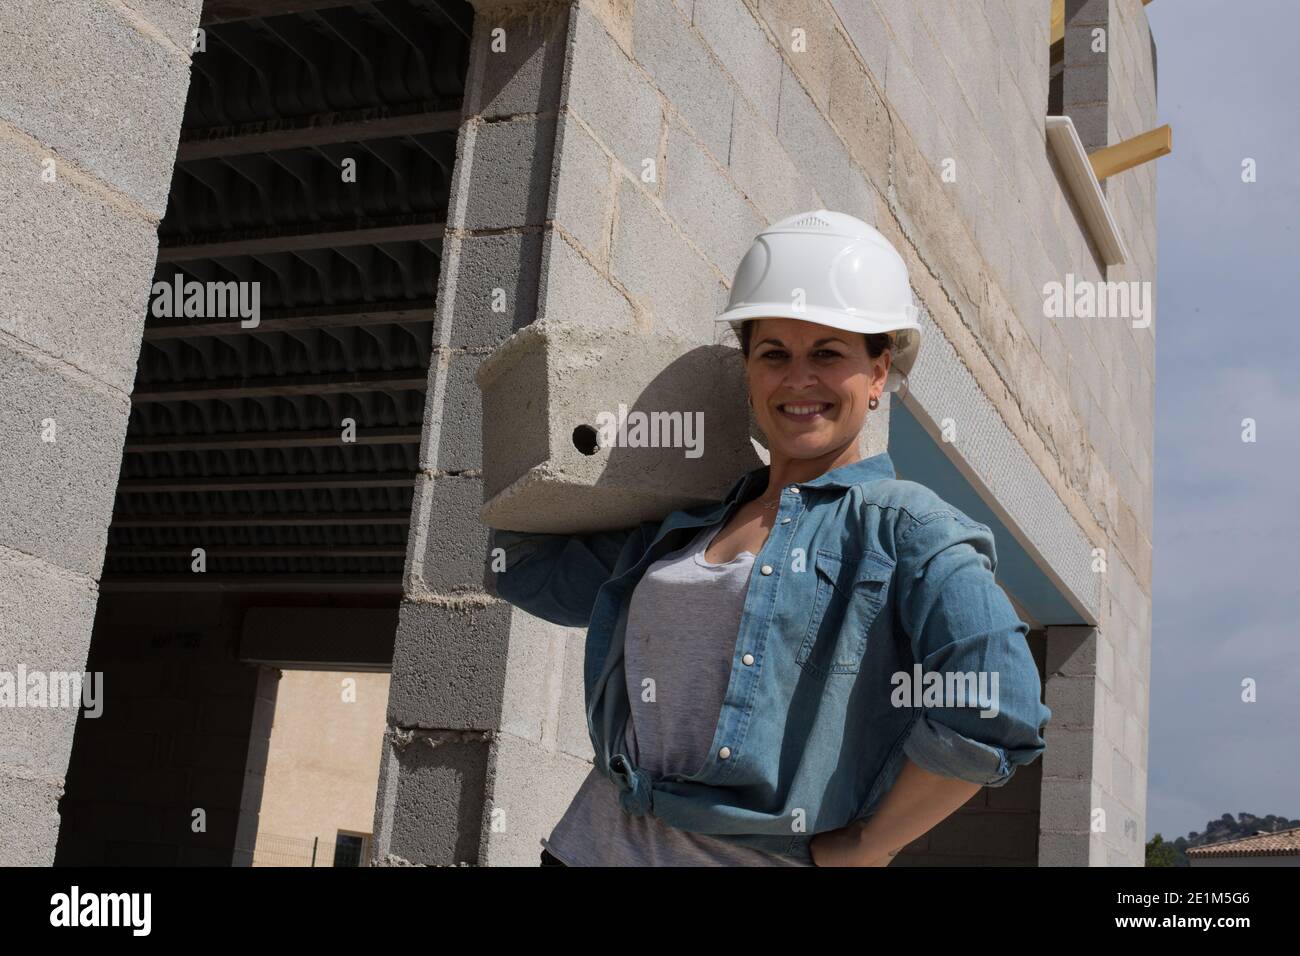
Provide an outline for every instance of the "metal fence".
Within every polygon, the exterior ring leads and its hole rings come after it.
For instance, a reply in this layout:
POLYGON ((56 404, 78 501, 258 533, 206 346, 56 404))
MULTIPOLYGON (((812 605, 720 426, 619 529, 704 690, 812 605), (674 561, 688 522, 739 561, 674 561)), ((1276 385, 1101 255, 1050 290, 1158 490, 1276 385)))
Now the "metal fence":
POLYGON ((252 862, 253 866, 322 867, 360 867, 366 865, 364 855, 369 841, 366 835, 338 832, 333 839, 317 837, 307 838, 262 832, 258 832, 252 862))

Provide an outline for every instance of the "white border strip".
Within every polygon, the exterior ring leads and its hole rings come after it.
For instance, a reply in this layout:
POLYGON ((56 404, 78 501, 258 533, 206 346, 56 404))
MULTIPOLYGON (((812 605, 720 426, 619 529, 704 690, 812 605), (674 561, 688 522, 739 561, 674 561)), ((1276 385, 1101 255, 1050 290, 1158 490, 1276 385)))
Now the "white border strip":
POLYGON ((1082 143, 1069 116, 1046 116, 1046 136, 1054 154, 1064 169, 1071 193, 1079 205, 1092 235, 1107 264, 1116 265, 1128 262, 1128 251, 1082 143))

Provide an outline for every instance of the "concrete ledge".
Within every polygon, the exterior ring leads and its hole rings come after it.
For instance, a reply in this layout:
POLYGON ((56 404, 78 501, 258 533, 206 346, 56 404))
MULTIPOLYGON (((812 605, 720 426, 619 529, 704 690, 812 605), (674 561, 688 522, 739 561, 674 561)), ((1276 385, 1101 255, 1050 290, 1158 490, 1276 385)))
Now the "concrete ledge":
POLYGON ((752 443, 741 356, 737 349, 720 345, 691 348, 668 336, 599 330, 541 322, 517 332, 480 366, 476 378, 483 392, 485 504, 480 517, 489 526, 523 531, 576 532, 626 527, 663 516, 673 510, 719 500, 740 475, 761 464, 752 443), (685 447, 601 447, 586 455, 575 443, 575 430, 593 440, 605 412, 617 421, 622 403, 625 413, 677 413, 683 424, 689 415, 701 455, 689 458, 685 447))

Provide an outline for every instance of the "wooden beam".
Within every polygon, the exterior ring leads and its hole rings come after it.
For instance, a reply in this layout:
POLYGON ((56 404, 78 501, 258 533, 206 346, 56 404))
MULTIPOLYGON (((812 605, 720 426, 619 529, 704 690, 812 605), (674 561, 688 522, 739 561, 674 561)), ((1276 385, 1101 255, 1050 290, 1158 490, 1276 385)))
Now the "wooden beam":
POLYGON ((1169 124, 1157 128, 1114 145, 1099 149, 1089 154, 1089 159, 1097 179, 1101 180, 1170 153, 1172 148, 1172 132, 1169 124))
POLYGON ((442 238, 445 226, 444 222, 427 222, 413 224, 286 234, 204 243, 162 246, 159 250, 157 263, 168 263, 201 259, 270 254, 409 241, 428 241, 442 238))
POLYGON ((347 327, 359 327, 434 321, 434 304, 428 300, 417 300, 402 308, 391 308, 358 306, 353 310, 335 308, 310 310, 269 310, 261 314, 258 325, 246 328, 241 325, 242 319, 220 320, 170 320, 147 318, 142 338, 147 341, 194 338, 220 335, 294 331, 309 329, 347 327))
POLYGON ((1054 45, 1064 39, 1065 16, 1065 0, 1052 0, 1050 11, 1050 34, 1049 45, 1054 45))
POLYGON ((359 473, 326 475, 316 474, 256 476, 241 476, 218 478, 205 476, 159 479, 126 479, 119 482, 117 488, 118 494, 140 494, 206 492, 309 490, 359 488, 401 488, 414 486, 415 477, 408 473, 359 473))
POLYGON ((387 372, 349 372, 319 375, 283 376, 229 380, 201 380, 185 383, 166 383, 137 386, 131 396, 134 404, 174 401, 304 395, 380 391, 425 390, 427 386, 427 373, 421 370, 387 372))
POLYGON ((210 130, 198 137, 182 141, 178 147, 177 161, 182 162, 372 140, 425 134, 455 130, 460 125, 460 111, 448 110, 376 117, 368 119, 340 120, 333 114, 313 117, 282 128, 265 129, 266 124, 259 124, 255 127, 232 127, 227 131, 210 130))
POLYGON ((409 511, 369 512, 349 512, 233 514, 173 514, 132 516, 113 514, 112 528, 178 528, 299 526, 308 527, 384 525, 410 525, 409 511))
MULTIPOLYGON (((338 429, 308 431, 258 432, 156 436, 144 436, 128 440, 123 450, 128 454, 140 454, 181 451, 225 450, 273 447, 281 448, 346 446, 338 429)), ((357 428, 355 445, 420 444, 422 429, 418 426, 403 427, 357 428)))

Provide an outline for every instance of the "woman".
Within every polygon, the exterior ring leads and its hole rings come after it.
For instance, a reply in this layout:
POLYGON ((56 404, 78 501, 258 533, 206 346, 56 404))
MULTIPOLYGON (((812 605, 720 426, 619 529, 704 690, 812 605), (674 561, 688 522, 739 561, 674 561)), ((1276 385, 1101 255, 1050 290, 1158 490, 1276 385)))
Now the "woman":
POLYGON ((916 359, 920 334, 904 263, 880 233, 859 219, 824 209, 783 220, 760 233, 738 269, 724 320, 737 332, 744 357, 750 406, 767 442, 771 464, 742 476, 720 504, 685 510, 633 528, 580 536, 493 531, 493 545, 504 548, 505 566, 493 579, 497 595, 556 624, 588 627, 583 684, 596 763, 542 852, 543 865, 887 865, 896 853, 964 804, 982 785, 1001 786, 1045 748, 1041 733, 1050 717, 1021 622, 992 576, 996 560, 991 532, 915 482, 896 480, 888 454, 863 458, 858 446, 865 422, 883 392, 896 389, 916 359))

